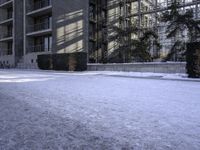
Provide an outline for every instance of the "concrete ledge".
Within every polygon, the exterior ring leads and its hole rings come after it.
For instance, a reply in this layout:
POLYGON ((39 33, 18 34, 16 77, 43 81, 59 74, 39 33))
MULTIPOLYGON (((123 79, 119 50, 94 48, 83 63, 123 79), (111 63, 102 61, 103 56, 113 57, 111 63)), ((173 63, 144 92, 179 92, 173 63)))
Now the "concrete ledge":
POLYGON ((189 78, 167 78, 160 76, 152 76, 154 75, 150 76, 140 76, 142 77, 137 76, 133 76, 119 75, 106 75, 104 76, 112 77, 116 77, 129 78, 144 79, 148 79, 163 80, 176 81, 180 81, 195 82, 200 82, 200 80, 199 79, 189 78))
POLYGON ((88 64, 88 71, 117 71, 134 72, 145 72, 162 73, 186 73, 186 63, 184 62, 154 62, 150 63, 136 63, 118 64, 88 64))

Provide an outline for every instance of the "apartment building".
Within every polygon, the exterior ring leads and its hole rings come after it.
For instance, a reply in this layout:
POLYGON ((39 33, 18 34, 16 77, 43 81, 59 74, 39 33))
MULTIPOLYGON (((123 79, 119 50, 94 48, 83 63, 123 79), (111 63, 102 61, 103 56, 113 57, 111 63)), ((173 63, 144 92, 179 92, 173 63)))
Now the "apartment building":
MULTIPOLYGON (((9 15, 11 13, 16 17, 20 18, 16 22, 11 18, 8 19, 9 23, 3 23, 9 31, 7 32, 11 35, 11 30, 15 30, 15 33, 12 34, 14 37, 5 38, 1 40, 8 45, 6 45, 5 49, 2 45, 0 48, 0 63, 4 66, 16 67, 21 68, 37 68, 37 56, 41 54, 60 53, 84 52, 88 52, 88 62, 105 62, 107 58, 107 47, 108 43, 107 38, 108 31, 107 24, 107 14, 108 16, 107 8, 108 0, 75 0, 71 1, 55 0, 18 0, 21 2, 19 4, 17 0, 1 0, 1 5, 2 11, 8 11, 9 15), (17 40, 21 39, 21 42, 18 41, 14 42, 21 46, 19 47, 12 46, 13 42, 13 39, 17 40), (12 8, 14 7, 20 7, 20 10, 16 11, 12 8), (20 57, 16 57, 16 51, 20 53, 20 57), (19 29, 15 29, 16 27, 20 27, 20 33, 19 29), (20 17, 18 14, 20 11, 20 17)), ((4 32, 2 28, 1 34, 4 32)), ((6 13, 4 16, 6 17, 6 13)))
POLYGON ((30 68, 37 68, 37 56, 41 54, 58 53, 87 52, 89 43, 88 33, 89 19, 88 20, 89 12, 89 0, 75 0, 71 1, 55 0, 0 0, 0 41, 0 62, 1 66, 7 67, 30 68))
POLYGON ((86 52, 88 48, 88 16, 89 2, 81 0, 66 1, 60 0, 25 0, 24 3, 24 54, 23 61, 24 65, 29 66, 37 66, 37 55, 41 54, 56 53, 68 53, 84 51, 86 52))
MULTIPOLYGON (((159 20, 160 13, 168 7, 173 0, 90 0, 11 0, 0 0, 0 66, 24 68, 37 68, 37 56, 41 54, 61 53, 84 52, 88 53, 88 62, 93 63, 115 62, 115 58, 119 56, 116 52, 119 46, 116 40, 110 40, 110 35, 113 35, 112 27, 114 24, 123 28, 131 24, 135 24, 142 29, 147 29, 149 28, 157 30, 160 36, 160 40, 163 44, 163 49, 159 52, 162 57, 166 56, 171 45, 171 41, 166 39, 165 32, 165 28, 159 20)), ((196 12, 196 18, 199 18, 200 10, 200 2, 197 0, 184 0, 183 8, 193 7, 196 12)), ((155 53, 153 48, 152 55, 155 53)))
MULTIPOLYGON (((37 67, 37 56, 41 54, 58 53, 68 53, 80 51, 88 52, 88 62, 93 63, 115 62, 116 52, 118 45, 116 41, 109 41, 109 35, 112 35, 111 26, 116 25, 123 27, 128 26, 135 18, 135 22, 144 27, 148 27, 151 22, 151 15, 144 15, 140 14, 139 17, 128 18, 128 16, 139 10, 142 13, 149 10, 151 7, 152 0, 139 1, 137 0, 77 0, 70 1, 56 0, 19 0, 21 3, 16 3, 17 1, 12 0, 9 5, 5 0, 1 0, 4 7, 4 5, 11 6, 20 5, 21 9, 13 12, 14 16, 20 17, 19 21, 13 25, 8 26, 8 29, 11 30, 18 26, 20 27, 20 31, 17 29, 13 36, 15 36, 15 40, 23 39, 21 43, 15 42, 22 47, 12 47, 12 57, 14 61, 9 60, 3 55, 0 60, 5 65, 4 58, 10 66, 25 67, 37 67), (20 52, 20 56, 16 58, 16 51, 20 52), (19 16, 16 14, 19 12, 23 13, 19 16), (20 32, 21 36, 17 36, 20 32)), ((3 53, 5 48, 1 47, 0 50, 3 53)), ((12 7, 7 10, 12 11, 12 7)), ((7 42, 9 46, 12 43, 7 42)), ((10 50, 11 45, 8 49, 10 50)))
POLYGON ((21 57, 22 57, 23 53, 23 5, 23 0, 0 0, 0 66, 14 67, 21 57))

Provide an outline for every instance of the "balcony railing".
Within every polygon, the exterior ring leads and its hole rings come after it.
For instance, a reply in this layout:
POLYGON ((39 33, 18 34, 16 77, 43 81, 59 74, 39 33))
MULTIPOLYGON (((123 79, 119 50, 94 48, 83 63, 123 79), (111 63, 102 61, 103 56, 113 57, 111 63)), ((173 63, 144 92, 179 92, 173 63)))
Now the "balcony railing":
POLYGON ((43 0, 33 3, 30 7, 31 12, 32 11, 44 8, 44 7, 51 6, 51 0, 43 0))
POLYGON ((4 50, 6 49, 2 50, 1 48, 0 52, 0 56, 11 55, 12 55, 12 49, 8 49, 4 50))
POLYGON ((7 32, 9 33, 2 34, 0 35, 0 39, 11 38, 12 36, 12 32, 7 32))
POLYGON ((8 2, 13 0, 0 0, 0 5, 1 5, 7 2, 8 2))
POLYGON ((39 45, 36 45, 28 47, 28 51, 31 53, 34 52, 43 52, 52 51, 50 50, 52 49, 47 47, 43 44, 39 45))
POLYGON ((13 18, 13 14, 6 15, 2 15, 2 13, 0 17, 0 22, 6 21, 9 20, 13 18))
POLYGON ((29 32, 33 32, 45 30, 52 28, 51 27, 49 20, 48 22, 39 23, 39 24, 30 25, 28 29, 29 32))

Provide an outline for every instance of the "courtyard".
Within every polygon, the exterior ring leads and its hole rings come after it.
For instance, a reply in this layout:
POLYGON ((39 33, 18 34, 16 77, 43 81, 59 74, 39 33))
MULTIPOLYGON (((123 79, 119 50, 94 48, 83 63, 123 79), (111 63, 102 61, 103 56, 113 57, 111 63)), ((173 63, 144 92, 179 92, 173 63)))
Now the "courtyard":
POLYGON ((97 73, 88 72, 76 73, 49 71, 0 70, 0 150, 46 150, 109 150, 200 150, 200 82, 192 81, 164 80, 145 78, 133 78, 122 76, 105 75, 103 72, 97 73))

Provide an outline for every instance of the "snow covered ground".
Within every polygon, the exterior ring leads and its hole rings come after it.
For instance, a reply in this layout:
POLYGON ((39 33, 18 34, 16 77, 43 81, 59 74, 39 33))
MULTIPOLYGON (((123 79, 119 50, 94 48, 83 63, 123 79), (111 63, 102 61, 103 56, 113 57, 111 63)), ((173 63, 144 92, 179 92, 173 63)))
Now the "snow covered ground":
POLYGON ((186 79, 185 75, 171 75, 161 74, 157 75, 153 74, 104 72, 66 73, 65 72, 5 70, 0 70, 0 150, 43 150, 47 149, 56 150, 116 150, 200 150, 200 84, 199 80, 192 82, 188 80, 182 81, 178 80, 186 79), (162 78, 170 78, 174 80, 159 80, 162 78), (137 78, 142 76, 149 79, 137 78))

